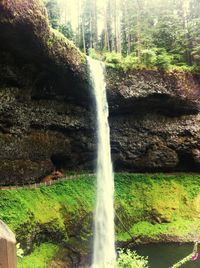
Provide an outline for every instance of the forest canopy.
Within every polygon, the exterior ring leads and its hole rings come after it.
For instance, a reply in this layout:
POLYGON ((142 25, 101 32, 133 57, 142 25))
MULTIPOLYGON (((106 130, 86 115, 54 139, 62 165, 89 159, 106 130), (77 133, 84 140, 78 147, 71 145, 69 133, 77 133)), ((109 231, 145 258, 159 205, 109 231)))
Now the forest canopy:
POLYGON ((115 67, 123 62, 125 67, 129 68, 142 65, 148 67, 154 66, 160 69, 166 69, 170 66, 178 66, 188 68, 199 68, 200 64, 200 0, 194 0, 103 0, 45 0, 51 25, 63 33, 66 37, 70 39, 84 52, 98 58, 99 57, 104 60, 110 65, 115 67))

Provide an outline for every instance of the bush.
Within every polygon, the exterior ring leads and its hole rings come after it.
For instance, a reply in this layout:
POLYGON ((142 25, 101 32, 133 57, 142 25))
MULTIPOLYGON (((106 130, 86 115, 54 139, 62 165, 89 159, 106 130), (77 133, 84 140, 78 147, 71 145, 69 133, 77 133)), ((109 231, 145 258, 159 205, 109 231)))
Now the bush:
POLYGON ((200 65, 200 46, 198 46, 194 48, 192 52, 193 61, 198 65, 200 65))
POLYGON ((156 54, 156 58, 155 65, 159 70, 168 70, 170 67, 172 61, 172 57, 168 54, 164 48, 158 48, 154 49, 154 50, 156 54))
POLYGON ((141 56, 141 64, 142 62, 145 66, 149 67, 150 66, 154 66, 156 62, 156 60, 157 60, 155 51, 152 49, 146 49, 142 51, 141 56))
POLYGON ((124 58, 123 62, 122 66, 123 64, 123 70, 126 71, 136 68, 139 66, 139 58, 134 55, 135 54, 132 54, 128 55, 128 56, 124 58))
POLYGON ((94 59, 99 60, 101 61, 102 59, 102 55, 99 53, 93 48, 89 48, 88 53, 89 51, 89 56, 94 59))
POLYGON ((130 251, 129 248, 126 252, 122 249, 120 249, 119 252, 119 257, 116 263, 115 267, 118 268, 148 268, 148 262, 147 258, 143 257, 144 256, 140 256, 134 251, 130 251))
POLYGON ((120 53, 112 52, 105 52, 99 53, 93 49, 91 47, 89 50, 89 56, 95 59, 99 60, 104 61, 107 66, 116 69, 121 69, 126 72, 135 69, 149 69, 168 70, 171 66, 173 58, 174 57, 170 56, 164 48, 154 48, 142 50, 141 54, 141 58, 137 57, 135 53, 131 53, 131 54, 125 57, 123 57, 120 53))
POLYGON ((122 62, 123 58, 121 54, 120 53, 112 52, 110 53, 106 53, 105 56, 105 61, 107 65, 113 68, 117 68, 122 67, 122 62))

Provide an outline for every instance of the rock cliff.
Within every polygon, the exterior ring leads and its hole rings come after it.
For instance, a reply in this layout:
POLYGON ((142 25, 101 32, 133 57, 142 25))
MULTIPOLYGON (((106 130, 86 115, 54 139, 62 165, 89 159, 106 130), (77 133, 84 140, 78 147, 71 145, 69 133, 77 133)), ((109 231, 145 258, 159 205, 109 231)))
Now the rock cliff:
POLYGON ((13 1, 8 0, 0 2, 0 117, 0 167, 1 173, 0 184, 14 184, 31 183, 37 181, 54 170, 61 168, 74 169, 79 166, 86 165, 91 160, 90 145, 87 141, 92 137, 91 132, 94 132, 90 117, 90 100, 86 63, 86 57, 68 40, 49 26, 46 10, 41 1, 34 0, 26 1, 13 1))
POLYGON ((107 79, 108 95, 110 110, 111 140, 114 164, 116 170, 141 171, 165 171, 169 172, 176 171, 200 171, 200 165, 200 84, 199 75, 178 72, 165 73, 153 71, 134 71, 126 73, 108 70, 107 79))
MULTIPOLYGON (((78 170, 87 169, 91 170, 95 167, 96 149, 96 129, 95 110, 89 84, 85 56, 67 40, 49 27, 46 11, 41 2, 36 0, 24 1, 11 1, 5 0, 0 3, 0 129, 0 171, 0 185, 31 183, 41 179, 56 169, 78 170)), ((199 111, 200 79, 198 74, 194 75, 179 72, 167 73, 143 70, 125 73, 108 68, 107 73, 107 86, 110 115, 112 153, 115 170, 120 171, 200 171, 200 116, 199 111)))

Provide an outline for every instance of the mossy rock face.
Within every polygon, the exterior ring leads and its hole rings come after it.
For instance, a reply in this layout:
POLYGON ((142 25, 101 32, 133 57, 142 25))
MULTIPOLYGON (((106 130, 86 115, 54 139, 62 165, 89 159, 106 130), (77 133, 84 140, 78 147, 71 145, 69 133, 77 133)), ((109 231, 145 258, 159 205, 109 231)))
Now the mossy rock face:
POLYGON ((142 172, 161 172, 190 171, 200 171, 200 156, 199 152, 200 136, 200 75, 198 74, 174 71, 170 72, 161 72, 154 70, 139 70, 137 69, 125 72, 122 70, 107 68, 107 91, 110 115, 109 120, 111 132, 111 139, 112 157, 115 171, 142 172))
MULTIPOLYGON (((15 83, 28 84, 37 89, 35 92, 36 97, 39 93, 38 91, 45 86, 47 92, 53 89, 54 91, 58 90, 66 94, 75 93, 79 86, 83 88, 83 84, 87 82, 86 57, 68 40, 60 33, 52 29, 49 24, 46 10, 42 1, 37 0, 23 1, 9 1, 5 0, 0 3, 0 36, 1 42, 0 46, 2 59, 1 64, 6 75, 5 66, 7 66, 7 73, 13 73, 12 78, 18 77, 18 81, 15 83), (73 92, 68 91, 70 87, 74 88, 73 92)), ((79 94, 83 96, 89 94, 84 87, 79 94)))
POLYGON ((93 166, 95 147, 93 137, 93 116, 90 112, 92 106, 87 67, 85 55, 60 33, 50 27, 45 7, 43 1, 38 0, 22 1, 10 1, 6 0, 0 2, 0 100, 1 104, 0 111, 0 145, 2 149, 0 155, 0 166, 1 170, 0 185, 26 184, 40 181, 44 177, 56 169, 79 169, 83 166, 93 166))
POLYGON ((110 105, 110 110, 113 114, 126 113, 132 113, 136 114, 140 113, 151 112, 157 113, 172 117, 186 115, 197 114, 200 110, 200 105, 199 101, 200 93, 200 76, 198 73, 194 74, 190 73, 173 71, 169 72, 161 72, 154 70, 134 70, 125 72, 123 71, 107 68, 107 76, 108 98, 110 105))

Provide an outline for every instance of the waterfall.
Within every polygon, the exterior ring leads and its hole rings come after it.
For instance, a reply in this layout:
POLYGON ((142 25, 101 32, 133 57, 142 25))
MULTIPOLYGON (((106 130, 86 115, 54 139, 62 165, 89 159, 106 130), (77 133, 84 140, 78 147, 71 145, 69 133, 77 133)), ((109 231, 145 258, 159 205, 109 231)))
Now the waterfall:
POLYGON ((114 261, 116 257, 115 252, 115 244, 114 221, 114 177, 112 167, 111 157, 110 140, 110 131, 108 121, 108 105, 106 95, 106 85, 104 75, 104 65, 102 62, 88 58, 88 61, 93 88, 96 102, 97 118, 98 144, 97 176, 97 185, 96 204, 94 224, 94 240, 93 259, 92 268, 107 268, 114 267, 114 261))

